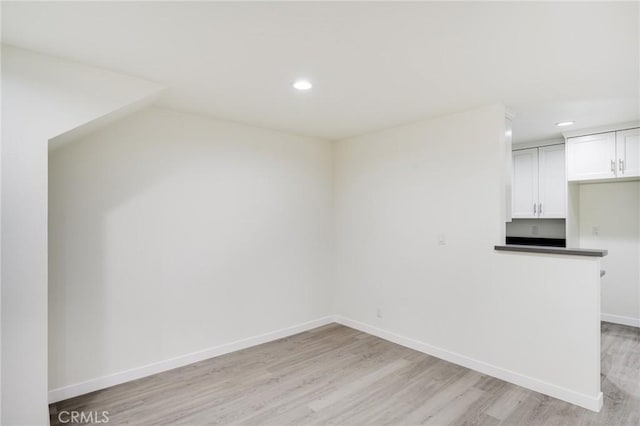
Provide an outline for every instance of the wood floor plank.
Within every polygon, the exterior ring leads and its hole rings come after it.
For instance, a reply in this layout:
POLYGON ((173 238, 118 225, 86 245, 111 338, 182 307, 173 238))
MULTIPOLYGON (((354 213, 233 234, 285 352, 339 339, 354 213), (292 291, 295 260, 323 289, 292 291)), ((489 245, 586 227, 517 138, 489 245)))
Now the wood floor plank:
POLYGON ((510 389, 503 392, 499 399, 486 410, 486 414, 498 419, 503 420, 507 418, 529 394, 529 391, 523 388, 516 386, 510 386, 510 389))
POLYGON ((363 377, 348 385, 336 390, 330 394, 309 403, 309 407, 312 411, 317 412, 343 399, 350 394, 356 393, 389 375, 407 365, 409 362, 404 359, 399 359, 363 377))
MULTIPOLYGON (((441 387, 438 392, 431 396, 413 411, 405 420, 409 424, 423 424, 445 407, 450 404, 455 404, 457 399, 479 381, 482 376, 482 374, 471 370, 467 370, 467 372, 458 380, 446 386, 441 387)), ((477 390, 478 394, 483 391, 477 390)))
POLYGON ((601 413, 595 413, 337 324, 332 324, 299 334, 60 402, 50 405, 51 425, 59 425, 57 414, 64 410, 109 411, 110 424, 153 425, 315 425, 396 425, 409 426, 417 424, 454 425, 594 425, 640 425, 640 329, 602 323, 602 385, 604 404, 601 413))
POLYGON ((484 391, 471 387, 462 393, 449 402, 433 416, 429 417, 426 421, 421 423, 422 424, 434 426, 443 425, 449 425, 464 415, 472 405, 484 396, 484 391))

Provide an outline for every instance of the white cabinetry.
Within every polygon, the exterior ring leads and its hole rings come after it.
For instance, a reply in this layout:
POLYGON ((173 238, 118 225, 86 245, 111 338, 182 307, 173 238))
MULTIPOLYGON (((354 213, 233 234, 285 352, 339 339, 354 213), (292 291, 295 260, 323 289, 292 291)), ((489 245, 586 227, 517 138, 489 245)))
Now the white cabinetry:
POLYGON ((539 157, 539 208, 538 210, 540 218, 566 218, 566 189, 567 185, 566 176, 565 145, 554 145, 538 148, 539 157))
POLYGON ((569 181, 587 181, 620 178, 631 178, 640 176, 640 128, 567 138, 567 172, 569 181))
POLYGON ((618 160, 617 177, 635 177, 640 176, 640 128, 633 129, 616 132, 616 147, 618 160))
POLYGON ((615 176, 616 163, 615 165, 616 149, 615 132, 604 133, 567 139, 567 156, 568 158, 567 171, 569 181, 599 179, 615 176))
POLYGON ((512 212, 513 218, 565 218, 566 212, 565 145, 553 145, 543 147, 513 151, 513 179, 512 212))
POLYGON ((537 217, 538 189, 538 148, 532 149, 528 149, 513 151, 513 161, 512 165, 513 169, 512 198, 512 218, 526 218, 537 217))

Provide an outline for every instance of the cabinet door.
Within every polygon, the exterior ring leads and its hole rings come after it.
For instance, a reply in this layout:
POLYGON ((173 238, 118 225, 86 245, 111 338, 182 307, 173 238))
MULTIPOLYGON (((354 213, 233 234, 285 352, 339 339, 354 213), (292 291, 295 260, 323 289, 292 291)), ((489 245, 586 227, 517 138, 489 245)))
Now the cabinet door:
POLYGON ((566 218, 566 192, 567 184, 565 172, 565 145, 553 145, 539 148, 539 205, 538 209, 539 217, 544 218, 566 218))
POLYGON ((640 128, 616 132, 616 141, 618 161, 617 168, 617 173, 618 177, 633 177, 640 176, 640 128))
POLYGON ((512 197, 512 218, 538 218, 537 208, 538 200, 538 152, 537 148, 523 150, 513 151, 513 174, 512 197))
POLYGON ((567 139, 567 173, 569 181, 611 178, 616 177, 617 162, 615 132, 598 134, 572 138, 567 139))

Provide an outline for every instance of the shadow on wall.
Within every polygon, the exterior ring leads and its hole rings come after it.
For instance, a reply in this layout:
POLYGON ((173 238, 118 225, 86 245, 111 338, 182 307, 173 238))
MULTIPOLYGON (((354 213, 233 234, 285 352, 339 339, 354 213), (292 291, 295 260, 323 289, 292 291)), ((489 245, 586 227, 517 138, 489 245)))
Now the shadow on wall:
POLYGON ((328 314, 330 300, 328 291, 331 226, 331 142, 213 120, 159 108, 148 108, 99 131, 49 152, 49 176, 50 386, 51 390, 125 371, 312 320, 328 314))
MULTIPOLYGON (((125 280, 134 284, 134 278, 110 276, 106 262, 125 275, 133 269, 127 263, 145 261, 144 252, 133 258, 113 257, 117 252, 118 237, 107 238, 112 221, 117 221, 117 210, 131 204, 173 173, 178 163, 169 155, 163 158, 154 157, 153 151, 157 149, 152 135, 119 135, 118 129, 106 129, 93 134, 82 140, 68 142, 49 151, 48 251, 49 255, 49 388, 57 388, 60 384, 82 380, 80 376, 93 374, 96 366, 107 369, 114 342, 103 339, 111 333, 104 328, 108 324, 118 324, 135 312, 142 312, 142 306, 130 305, 131 295, 140 290, 134 286, 116 296, 120 303, 121 318, 109 318, 112 311, 104 303, 114 298, 104 293, 111 291, 107 284, 109 280, 125 280), (77 359, 87 360, 78 366, 77 359)), ((127 224, 126 229, 131 233, 120 237, 135 238, 138 231, 149 219, 140 215, 136 220, 127 224)), ((148 268, 162 268, 157 263, 148 268)), ((132 348, 140 342, 131 341, 132 348)))

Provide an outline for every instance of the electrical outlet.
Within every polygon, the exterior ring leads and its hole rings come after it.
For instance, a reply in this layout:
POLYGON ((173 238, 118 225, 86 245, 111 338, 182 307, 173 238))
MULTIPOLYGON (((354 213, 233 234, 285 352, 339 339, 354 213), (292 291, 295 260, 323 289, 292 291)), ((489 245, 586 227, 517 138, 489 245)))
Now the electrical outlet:
POLYGON ((597 236, 598 236, 600 232, 599 227, 600 226, 593 226, 592 229, 592 235, 597 236))
POLYGON ((382 318, 383 314, 382 316, 382 310, 379 306, 377 309, 376 307, 376 314, 377 318, 382 318))
POLYGON ((438 237, 438 245, 446 245, 446 239, 444 234, 439 234, 438 237))

